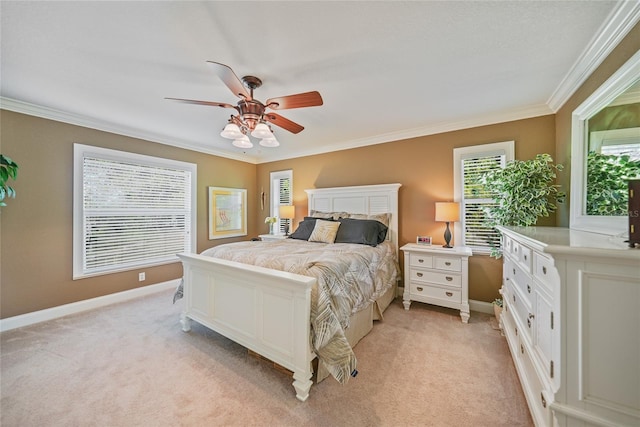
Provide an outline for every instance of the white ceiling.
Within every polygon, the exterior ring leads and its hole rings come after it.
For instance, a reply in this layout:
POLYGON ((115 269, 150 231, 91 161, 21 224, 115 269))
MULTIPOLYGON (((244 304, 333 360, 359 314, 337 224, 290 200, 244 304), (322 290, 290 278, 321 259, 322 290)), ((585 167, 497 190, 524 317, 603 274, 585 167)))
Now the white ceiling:
POLYGON ((638 1, 567 1, 279 2, 69 2, 1 1, 1 92, 3 108, 255 163, 283 159, 546 114, 554 113, 638 20, 638 1), (237 99, 205 63, 208 59, 229 65, 239 77, 251 74, 263 79, 263 86, 254 92, 257 100, 315 90, 322 94, 324 106, 278 111, 281 115, 306 127, 297 136, 274 126, 281 147, 240 150, 218 135, 233 110, 165 101, 169 97, 236 103, 237 99))

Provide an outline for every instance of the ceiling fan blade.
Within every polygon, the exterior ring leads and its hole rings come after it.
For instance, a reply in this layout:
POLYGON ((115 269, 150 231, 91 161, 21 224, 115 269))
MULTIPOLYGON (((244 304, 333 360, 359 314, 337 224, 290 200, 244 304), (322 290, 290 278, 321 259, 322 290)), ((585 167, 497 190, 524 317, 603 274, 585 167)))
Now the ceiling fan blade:
POLYGON ((270 112, 264 114, 265 120, 284 129, 296 134, 302 131, 304 127, 298 124, 275 113, 270 112))
POLYGON ((252 98, 240 79, 239 79, 231 68, 224 64, 219 63, 211 61, 207 61, 207 63, 221 79, 230 90, 237 96, 244 99, 251 100, 252 98))
POLYGON ((305 107, 318 106, 323 105, 323 101, 320 92, 314 91, 273 98, 267 100, 265 104, 266 106, 276 110, 300 108, 305 107))
POLYGON ((166 97, 165 99, 172 100, 185 103, 210 106, 215 106, 225 108, 232 108, 237 110, 237 107, 233 105, 227 103, 223 103, 210 101, 204 101, 187 99, 175 98, 166 97))

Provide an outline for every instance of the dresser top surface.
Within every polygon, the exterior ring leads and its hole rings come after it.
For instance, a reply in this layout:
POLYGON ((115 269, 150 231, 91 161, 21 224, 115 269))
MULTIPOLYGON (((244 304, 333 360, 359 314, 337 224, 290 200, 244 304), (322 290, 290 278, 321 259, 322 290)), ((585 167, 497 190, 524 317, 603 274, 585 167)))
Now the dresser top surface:
POLYGON ((629 248, 628 244, 624 242, 625 238, 575 230, 562 227, 511 227, 497 226, 499 230, 507 234, 515 233, 525 238, 532 244, 539 247, 544 252, 559 254, 576 254, 597 256, 616 257, 640 260, 640 249, 629 248))

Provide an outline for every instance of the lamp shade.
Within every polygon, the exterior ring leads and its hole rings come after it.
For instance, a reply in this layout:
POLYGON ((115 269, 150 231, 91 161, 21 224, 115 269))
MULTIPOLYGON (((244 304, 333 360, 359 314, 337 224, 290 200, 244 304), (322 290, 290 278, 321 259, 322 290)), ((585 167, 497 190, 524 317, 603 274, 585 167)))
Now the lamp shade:
POLYGON ((265 123, 259 123, 251 133, 253 137, 264 139, 262 138, 268 138, 273 137, 273 134, 269 128, 265 123))
POLYGON ((435 220, 442 222, 454 222, 459 221, 459 204, 455 202, 435 202, 435 220))
POLYGON ((239 148, 252 148, 253 146, 249 139, 246 135, 242 135, 242 136, 236 139, 231 144, 239 148))
POLYGON ((279 207, 279 217, 283 219, 293 219, 295 216, 295 207, 292 205, 284 205, 279 207))
POLYGON ((261 140, 259 143, 261 146, 268 147, 276 147, 280 145, 276 138, 274 137, 271 137, 262 139, 261 140))
POLYGON ((230 139, 237 139, 244 135, 242 134, 240 129, 237 125, 232 123, 228 123, 223 130, 220 135, 225 138, 230 139))

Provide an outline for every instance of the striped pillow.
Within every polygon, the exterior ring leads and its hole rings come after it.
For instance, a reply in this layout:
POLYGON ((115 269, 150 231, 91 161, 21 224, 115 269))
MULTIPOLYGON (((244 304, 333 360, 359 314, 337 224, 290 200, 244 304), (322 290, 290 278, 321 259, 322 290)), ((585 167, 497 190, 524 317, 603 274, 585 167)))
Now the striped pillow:
POLYGON ((308 241, 313 242, 334 243, 340 223, 335 221, 328 221, 317 219, 315 226, 308 240, 308 241))

